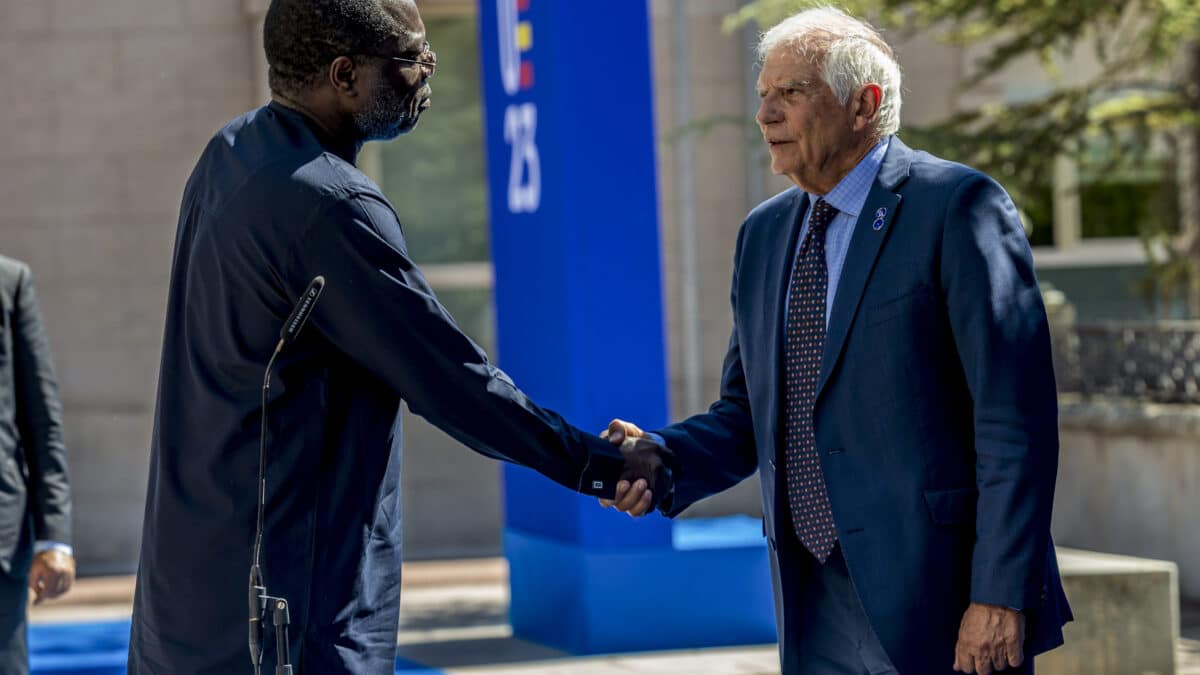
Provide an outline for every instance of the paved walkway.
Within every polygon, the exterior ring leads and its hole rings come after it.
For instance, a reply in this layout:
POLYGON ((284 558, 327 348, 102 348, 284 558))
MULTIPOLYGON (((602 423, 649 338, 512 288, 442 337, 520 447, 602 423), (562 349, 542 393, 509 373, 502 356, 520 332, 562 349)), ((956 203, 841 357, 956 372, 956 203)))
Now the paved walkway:
MULTIPOLYGON (((507 566, 501 558, 459 561, 405 563, 398 656, 430 668, 399 672, 414 675, 445 673, 449 675, 570 675, 631 674, 644 675, 688 673, 698 675, 774 675, 780 673, 775 645, 579 658, 514 638, 507 623, 507 566)), ((82 579, 66 598, 32 609, 33 622, 94 621, 128 618, 132 594, 132 577, 82 579)), ((1177 675, 1200 675, 1200 605, 1184 605, 1182 616, 1177 675)))

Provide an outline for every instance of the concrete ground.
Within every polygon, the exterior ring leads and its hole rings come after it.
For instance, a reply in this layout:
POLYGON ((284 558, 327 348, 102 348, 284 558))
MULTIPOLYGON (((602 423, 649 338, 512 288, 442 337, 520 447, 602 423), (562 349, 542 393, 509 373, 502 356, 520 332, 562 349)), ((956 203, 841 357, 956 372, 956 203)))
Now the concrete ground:
MULTIPOLYGON (((572 675, 627 674, 764 675, 780 673, 775 645, 579 658, 514 638, 507 622, 508 591, 506 562, 501 558, 405 563, 398 656, 429 667, 430 671, 412 670, 413 675, 439 673, 454 675, 572 675)), ((32 609, 32 622, 94 621, 128 618, 132 595, 132 577, 82 579, 67 597, 32 609)), ((1200 675, 1200 603, 1184 603, 1181 615, 1181 636, 1177 651, 1178 675, 1200 675)))

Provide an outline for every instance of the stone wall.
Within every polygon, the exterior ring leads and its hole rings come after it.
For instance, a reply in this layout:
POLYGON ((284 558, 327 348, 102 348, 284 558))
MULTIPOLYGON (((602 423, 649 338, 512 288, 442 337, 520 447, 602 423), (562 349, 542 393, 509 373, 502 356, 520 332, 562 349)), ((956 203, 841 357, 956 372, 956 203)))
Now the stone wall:
POLYGON ((1061 448, 1053 527, 1056 543, 1064 546, 1172 561, 1178 564, 1180 593, 1185 597, 1200 598, 1200 406, 1156 405, 1117 400, 1085 400, 1065 396, 1060 407, 1061 448))
POLYGON ((251 43, 241 0, 0 0, 0 86, 8 93, 0 115, 0 253, 27 260, 33 268, 61 384, 75 500, 75 528, 82 571, 131 571, 135 565, 146 483, 148 450, 168 275, 180 195, 187 176, 201 148, 224 121, 252 105, 251 43))

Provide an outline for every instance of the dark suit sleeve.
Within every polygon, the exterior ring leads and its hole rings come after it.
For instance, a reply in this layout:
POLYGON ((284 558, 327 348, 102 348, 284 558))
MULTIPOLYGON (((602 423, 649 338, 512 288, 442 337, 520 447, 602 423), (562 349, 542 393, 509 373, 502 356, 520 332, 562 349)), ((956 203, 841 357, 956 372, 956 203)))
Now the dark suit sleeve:
MULTIPOLYGON (((757 459, 747 386, 740 353, 738 330, 735 324, 724 361, 719 399, 704 413, 657 431, 675 454, 675 461, 671 466, 675 488, 660 507, 664 514, 673 517, 700 499, 726 490, 753 474, 757 467, 757 459)), ((734 318, 737 314, 738 269, 741 263, 742 246, 746 225, 742 226, 735 251, 734 272, 731 290, 731 302, 734 318)))
POLYGON ((971 601, 1023 609, 1035 605, 1042 590, 1058 457, 1057 400, 1046 315, 1034 274, 1031 251, 1014 205, 1000 186, 982 174, 974 173, 959 183, 949 204, 941 255, 941 277, 954 339, 972 397, 977 489, 976 541, 972 562, 971 601))
POLYGON ((381 198, 368 193, 333 200, 315 219, 294 247, 287 283, 297 297, 314 275, 324 275, 327 284, 310 320, 334 346, 392 387, 405 401, 411 410, 482 455, 531 467, 564 486, 588 494, 611 497, 623 464, 619 453, 609 442, 569 425, 559 415, 536 405, 459 329, 405 251, 394 212, 381 198))
POLYGON ((17 422, 29 475, 29 508, 33 518, 35 538, 40 541, 71 542, 70 501, 61 408, 48 340, 42 324, 32 277, 26 267, 19 274, 14 306, 13 351, 17 422))

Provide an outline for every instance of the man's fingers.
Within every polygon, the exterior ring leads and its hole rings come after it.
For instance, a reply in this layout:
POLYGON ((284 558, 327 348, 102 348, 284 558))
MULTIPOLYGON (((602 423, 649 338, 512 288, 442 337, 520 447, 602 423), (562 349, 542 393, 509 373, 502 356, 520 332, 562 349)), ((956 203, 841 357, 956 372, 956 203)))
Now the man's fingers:
POLYGON ((31 571, 29 587, 34 594, 34 604, 39 604, 43 601, 47 586, 46 571, 42 566, 38 565, 31 571))
POLYGON ((630 511, 630 517, 636 517, 644 515, 650 511, 653 495, 651 490, 646 490, 642 497, 639 501, 635 509, 630 511))
POLYGON ((1024 658, 1022 645, 1018 642, 1012 642, 1007 647, 1007 662, 1009 667, 1016 668, 1021 666, 1024 662, 1024 658))
POLYGON ((990 667, 997 672, 1005 669, 1009 666, 1007 650, 1002 646, 992 651, 990 662, 990 667))
POLYGON ((615 493, 613 499, 598 498, 600 505, 605 508, 609 508, 612 507, 618 503, 629 489, 630 487, 630 482, 626 480, 619 480, 615 488, 615 493))
POLYGON ((616 500, 616 508, 623 512, 630 512, 641 502, 648 488, 647 482, 643 479, 638 479, 629 488, 625 493, 616 500))
POLYGON ((646 433, 636 425, 620 419, 613 419, 608 426, 607 433, 602 433, 601 436, 607 438, 611 443, 619 445, 627 438, 642 438, 646 433))
POLYGON ((646 480, 642 479, 637 479, 624 494, 617 499, 616 508, 623 512, 628 512, 637 506, 647 488, 646 480))
POLYGON ((616 486, 615 491, 614 501, 620 501, 625 494, 631 489, 631 483, 627 480, 619 480, 616 486))
POLYGON ((53 599, 57 597, 61 594, 58 589, 59 587, 59 580, 58 575, 53 572, 49 572, 45 577, 44 582, 44 586, 39 598, 43 601, 53 599))
POLYGON ((70 588, 72 581, 70 575, 64 571, 53 572, 47 585, 47 597, 51 599, 59 597, 66 593, 70 588))
POLYGON ((605 508, 615 507, 619 510, 627 513, 633 517, 644 515, 650 511, 653 500, 653 492, 645 487, 645 481, 639 479, 632 490, 627 482, 621 481, 625 488, 618 487, 618 500, 598 499, 599 503, 605 508))
POLYGON ((975 667, 974 660, 971 655, 964 650, 961 645, 957 649, 956 663, 955 667, 959 672, 971 674, 976 672, 975 667))
POLYGON ((626 423, 619 419, 613 419, 609 424, 606 437, 615 445, 619 445, 624 441, 626 433, 626 423))
POLYGON ((61 596, 69 590, 74 581, 74 562, 71 557, 54 551, 40 553, 36 555, 30 567, 28 579, 28 586, 33 595, 34 604, 39 604, 46 600, 61 596))

